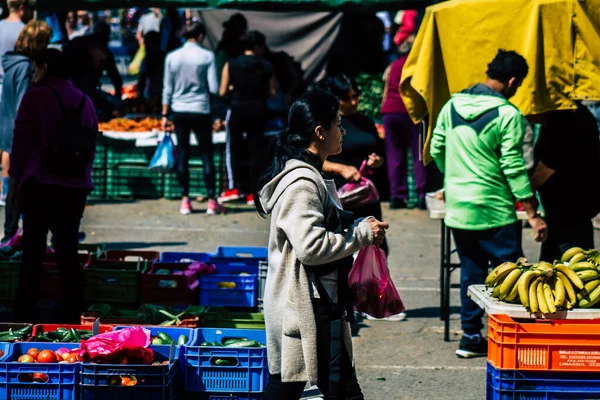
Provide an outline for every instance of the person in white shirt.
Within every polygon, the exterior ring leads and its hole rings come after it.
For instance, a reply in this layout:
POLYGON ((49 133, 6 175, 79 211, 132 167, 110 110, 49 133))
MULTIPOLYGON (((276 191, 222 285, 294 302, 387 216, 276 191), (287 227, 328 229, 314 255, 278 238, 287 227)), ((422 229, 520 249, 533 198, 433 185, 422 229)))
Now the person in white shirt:
POLYGON ((138 24, 138 28, 136 36, 141 46, 142 46, 145 35, 150 32, 160 32, 160 27, 162 19, 162 16, 160 8, 152 8, 150 13, 143 15, 140 19, 138 24))
POLYGON ((189 196, 189 183, 190 134, 193 130, 196 135, 199 147, 202 153, 204 177, 208 200, 207 214, 215 214, 224 212, 225 208, 217 203, 215 196, 215 171, 213 163, 213 153, 211 111, 210 94, 217 94, 218 88, 215 59, 214 53, 199 46, 205 36, 206 28, 202 23, 194 23, 186 27, 185 35, 186 42, 183 47, 168 54, 165 63, 162 103, 163 104, 162 117, 163 130, 167 130, 174 124, 175 133, 177 138, 177 169, 182 198, 180 213, 186 216, 192 212, 191 202, 189 196), (169 111, 173 112, 172 123, 169 119, 169 111))

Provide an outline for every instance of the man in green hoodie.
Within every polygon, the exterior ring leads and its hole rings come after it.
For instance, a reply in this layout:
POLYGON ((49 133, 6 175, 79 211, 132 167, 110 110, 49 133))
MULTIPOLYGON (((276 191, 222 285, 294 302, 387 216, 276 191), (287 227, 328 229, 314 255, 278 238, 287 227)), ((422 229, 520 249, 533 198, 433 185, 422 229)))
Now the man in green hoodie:
POLYGON ((481 335, 483 311, 466 295, 469 285, 484 283, 490 264, 495 265, 508 261, 515 261, 522 256, 521 227, 516 214, 515 202, 520 200, 527 213, 529 222, 535 233, 535 241, 544 241, 547 233, 546 223, 537 214, 538 203, 532 192, 523 154, 523 143, 525 128, 523 117, 519 110, 507 100, 515 94, 528 72, 528 66, 524 58, 515 52, 500 50, 492 62, 488 65, 487 80, 453 96, 441 110, 432 136, 430 153, 439 168, 445 175, 446 223, 452 230, 461 264, 461 323, 464 334, 456 354, 462 358, 485 356, 487 352, 487 342, 481 335))

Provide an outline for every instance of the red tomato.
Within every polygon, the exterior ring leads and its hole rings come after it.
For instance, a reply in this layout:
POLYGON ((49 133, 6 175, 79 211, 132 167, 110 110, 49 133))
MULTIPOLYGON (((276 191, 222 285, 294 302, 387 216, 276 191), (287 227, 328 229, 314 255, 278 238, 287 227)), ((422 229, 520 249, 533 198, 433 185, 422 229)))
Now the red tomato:
POLYGON ((66 360, 67 361, 70 363, 74 363, 78 362, 77 355, 72 353, 70 353, 66 360))
POLYGON ((33 363, 37 362, 30 356, 26 354, 24 355, 23 355, 18 358, 18 362, 21 363, 33 363))
POLYGON ((55 363, 57 362, 57 358, 54 352, 50 350, 44 350, 38 354, 37 361, 40 363, 55 363))
POLYGON ((41 373, 34 373, 33 376, 33 381, 35 382, 44 383, 48 381, 48 375, 41 373))
POLYGON ((34 360, 37 359, 37 358, 39 354, 39 350, 35 348, 32 348, 28 350, 27 355, 28 355, 34 359, 34 360))

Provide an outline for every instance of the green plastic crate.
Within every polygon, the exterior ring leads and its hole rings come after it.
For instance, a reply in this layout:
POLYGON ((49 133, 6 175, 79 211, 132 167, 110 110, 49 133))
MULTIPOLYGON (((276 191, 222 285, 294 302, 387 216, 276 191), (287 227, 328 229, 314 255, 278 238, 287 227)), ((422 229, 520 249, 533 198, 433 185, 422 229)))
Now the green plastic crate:
POLYGON ((86 253, 92 255, 93 259, 103 258, 103 256, 106 250, 106 243, 79 243, 78 249, 80 253, 86 253))
POLYGON ((113 166, 108 168, 107 191, 107 197, 112 198, 147 198, 154 199, 161 198, 163 194, 163 183, 164 179, 163 175, 158 172, 150 170, 147 164, 122 164, 113 166))
POLYGON ((265 329, 264 315, 262 313, 240 312, 230 312, 222 307, 210 307, 205 312, 200 315, 199 327, 222 328, 253 329, 265 329))
MULTIPOLYGON (((203 164, 199 150, 196 148, 192 148, 189 165, 190 171, 190 178, 189 195, 193 198, 207 195, 204 177, 203 164)), ((164 181, 163 197, 167 199, 177 199, 181 198, 181 192, 178 179, 176 173, 166 173, 164 181)), ((219 151, 215 151, 213 161, 216 173, 215 178, 216 186, 215 190, 217 195, 222 191, 222 180, 227 178, 224 162, 224 158, 219 151)))
POLYGON ((140 303, 140 289, 141 273, 136 263, 127 262, 95 261, 91 267, 84 270, 84 300, 86 304, 99 303, 113 303, 136 304, 140 303))
POLYGON ((10 303, 15 301, 19 280, 20 262, 16 261, 0 261, 0 303, 10 303))

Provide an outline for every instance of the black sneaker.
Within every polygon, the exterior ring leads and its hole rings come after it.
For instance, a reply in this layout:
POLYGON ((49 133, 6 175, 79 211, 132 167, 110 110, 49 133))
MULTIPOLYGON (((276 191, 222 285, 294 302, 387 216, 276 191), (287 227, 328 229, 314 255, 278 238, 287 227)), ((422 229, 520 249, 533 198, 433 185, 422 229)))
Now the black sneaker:
POLYGON ((455 353, 459 358, 470 358, 487 356, 488 346, 487 340, 480 335, 469 337, 463 335, 458 348, 455 353))
POLYGON ((405 209, 408 207, 407 204, 405 200, 392 198, 391 200, 390 198, 390 209, 405 209))

